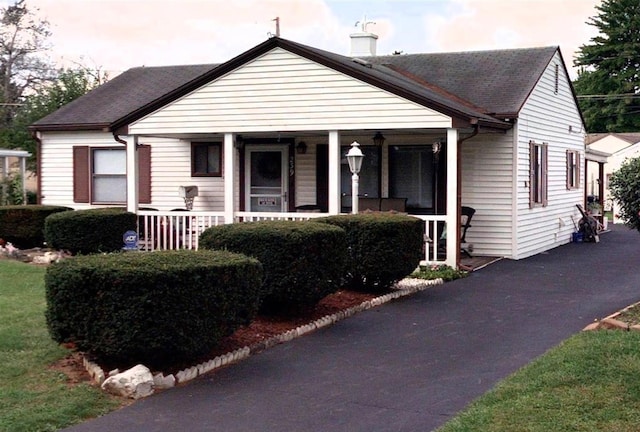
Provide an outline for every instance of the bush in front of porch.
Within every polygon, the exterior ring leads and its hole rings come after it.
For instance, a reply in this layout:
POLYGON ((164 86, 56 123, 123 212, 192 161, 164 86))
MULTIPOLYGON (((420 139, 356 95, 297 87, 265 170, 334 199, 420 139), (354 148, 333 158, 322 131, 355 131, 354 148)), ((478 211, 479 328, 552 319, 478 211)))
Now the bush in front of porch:
POLYGON ((78 210, 53 214, 45 219, 45 228, 44 233, 46 242, 49 247, 59 250, 65 250, 75 254, 80 253, 84 254, 119 251, 123 248, 123 236, 125 232, 130 230, 137 231, 137 216, 133 213, 128 212, 123 208, 101 208, 99 209, 78 210))
POLYGON ((132 252, 71 257, 51 265, 45 275, 46 298, 47 302, 46 319, 50 334, 57 343, 73 343, 78 350, 88 353, 104 364, 112 364, 122 368, 141 363, 151 367, 162 367, 173 362, 191 359, 208 352, 219 343, 221 339, 252 320, 257 313, 262 295, 260 288, 263 266, 256 260, 243 255, 221 251, 183 251, 132 252))
POLYGON ((217 226, 209 228, 203 232, 199 240, 200 248, 226 250, 254 257, 262 263, 264 270, 263 288, 265 292, 265 296, 261 311, 268 314, 298 314, 313 306, 326 296, 337 291, 342 287, 341 280, 346 259, 346 243, 344 230, 337 227, 310 221, 260 221, 217 226))
POLYGON ((45 240, 44 232, 45 228, 45 221, 48 216, 60 212, 64 212, 72 210, 70 207, 56 206, 34 205, 14 205, 0 207, 0 238, 11 243, 18 248, 23 249, 42 246, 45 240))
POLYGON ((315 221, 339 226, 345 230, 347 235, 348 257, 345 279, 345 288, 368 292, 380 292, 386 290, 396 282, 411 274, 418 266, 423 254, 423 243, 425 226, 422 220, 406 215, 382 212, 372 212, 353 215, 339 215, 315 219, 315 221))

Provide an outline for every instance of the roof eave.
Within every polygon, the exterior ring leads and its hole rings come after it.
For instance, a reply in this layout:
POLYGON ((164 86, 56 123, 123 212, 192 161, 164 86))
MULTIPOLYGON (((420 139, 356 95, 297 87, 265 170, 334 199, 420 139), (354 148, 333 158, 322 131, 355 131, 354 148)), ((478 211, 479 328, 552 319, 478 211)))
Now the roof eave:
POLYGON ((64 131, 88 131, 92 130, 99 131, 111 131, 111 124, 107 123, 76 123, 74 124, 45 124, 39 125, 37 124, 28 126, 28 130, 34 132, 41 132, 64 131))

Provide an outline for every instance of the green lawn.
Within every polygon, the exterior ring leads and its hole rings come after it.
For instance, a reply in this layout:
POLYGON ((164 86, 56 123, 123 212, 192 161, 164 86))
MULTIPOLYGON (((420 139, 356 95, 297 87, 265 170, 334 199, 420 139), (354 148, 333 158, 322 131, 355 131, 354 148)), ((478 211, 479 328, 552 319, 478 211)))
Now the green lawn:
MULTIPOLYGON (((502 382, 442 428, 439 432, 546 432, 614 430, 620 432, 637 431, 640 424, 640 332, 596 331, 576 335, 502 382)), ((120 406, 121 400, 110 397, 95 387, 84 385, 69 386, 65 376, 50 369, 49 365, 67 355, 67 351, 55 344, 47 333, 44 316, 45 304, 43 278, 45 268, 0 259, 0 432, 53 431, 105 413, 120 406)))
POLYGON ((481 397, 466 410, 441 428, 438 432, 514 432, 612 431, 621 432, 638 432, 640 425, 640 332, 596 331, 576 335, 499 384, 495 389, 481 397))
POLYGON ((119 406, 120 401, 105 394, 99 388, 86 385, 69 386, 64 375, 48 368, 50 364, 68 355, 67 351, 60 347, 49 338, 45 322, 44 268, 7 260, 0 260, 0 432, 39 431, 53 431, 105 413, 119 406))

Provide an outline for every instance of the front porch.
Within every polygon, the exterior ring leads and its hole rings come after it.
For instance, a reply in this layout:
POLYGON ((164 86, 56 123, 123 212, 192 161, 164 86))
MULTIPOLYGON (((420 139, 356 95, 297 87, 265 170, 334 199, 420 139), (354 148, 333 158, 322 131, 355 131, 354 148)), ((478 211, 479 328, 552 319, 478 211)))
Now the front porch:
MULTIPOLYGON (((268 220, 295 220, 302 221, 320 217, 329 216, 329 213, 307 212, 284 213, 254 212, 234 212, 233 219, 229 222, 225 218, 224 212, 178 211, 165 212, 150 210, 138 210, 138 220, 139 248, 144 251, 186 249, 195 250, 199 249, 199 237, 206 228, 227 223, 249 222, 268 220)), ((455 257, 456 253, 448 254, 439 253, 439 244, 436 233, 441 233, 446 223, 446 215, 440 215, 426 216, 422 215, 410 215, 424 221, 426 231, 423 264, 445 264, 456 267, 456 262, 447 261, 451 254, 455 257)))

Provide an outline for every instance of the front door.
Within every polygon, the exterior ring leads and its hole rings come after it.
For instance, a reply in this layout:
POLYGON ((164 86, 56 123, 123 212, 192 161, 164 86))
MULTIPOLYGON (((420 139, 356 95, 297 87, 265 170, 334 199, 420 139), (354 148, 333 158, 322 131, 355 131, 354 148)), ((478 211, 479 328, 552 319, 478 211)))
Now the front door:
POLYGON ((245 150, 245 166, 246 208, 252 212, 285 212, 288 208, 288 183, 287 168, 288 146, 284 145, 246 145, 245 150))

